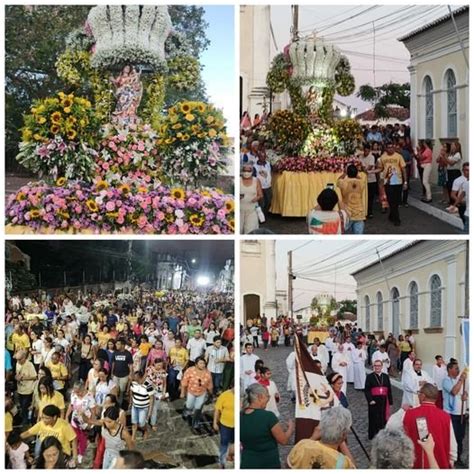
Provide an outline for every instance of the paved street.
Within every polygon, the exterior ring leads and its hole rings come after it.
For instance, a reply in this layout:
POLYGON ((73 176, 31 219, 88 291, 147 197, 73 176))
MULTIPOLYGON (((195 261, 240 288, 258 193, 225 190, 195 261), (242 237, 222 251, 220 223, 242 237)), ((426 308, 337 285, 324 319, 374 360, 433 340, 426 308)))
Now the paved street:
MULTIPOLYGON (((400 208, 400 214, 402 222, 400 226, 393 225, 388 219, 388 214, 381 214, 380 207, 376 202, 374 212, 374 217, 366 221, 364 234, 461 234, 459 229, 412 206, 400 208)), ((307 234, 307 226, 305 218, 289 217, 284 217, 277 215, 270 214, 267 219, 267 222, 261 226, 277 234, 307 234)))
MULTIPOLYGON (((286 421, 290 419, 294 419, 294 405, 286 389, 288 377, 285 361, 293 348, 281 346, 277 348, 271 348, 267 351, 260 349, 256 349, 255 352, 265 363, 272 371, 274 380, 280 392, 281 398, 279 406, 282 421, 286 421)), ((370 456, 370 448, 371 444, 367 437, 368 431, 367 403, 363 392, 354 390, 351 383, 348 387, 347 396, 353 419, 353 427, 370 456)), ((364 453, 358 443, 353 434, 351 433, 348 439, 349 447, 356 461, 357 468, 362 469, 369 467, 369 463, 364 453)), ((401 405, 402 391, 393 387, 394 404, 391 411, 393 412, 399 409, 401 405)), ((285 465, 287 456, 294 444, 287 446, 279 446, 282 465, 285 465)), ((468 434, 467 432, 464 444, 465 448, 465 462, 468 462, 468 434)))

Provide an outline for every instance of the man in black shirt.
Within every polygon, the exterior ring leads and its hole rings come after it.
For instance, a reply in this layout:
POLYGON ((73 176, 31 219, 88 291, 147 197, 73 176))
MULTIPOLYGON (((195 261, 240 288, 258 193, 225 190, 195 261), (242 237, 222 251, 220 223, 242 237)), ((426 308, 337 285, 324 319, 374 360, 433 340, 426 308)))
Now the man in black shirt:
POLYGON ((125 349, 125 342, 123 339, 119 339, 116 344, 116 350, 113 354, 112 359, 112 365, 111 372, 113 379, 118 388, 118 402, 121 407, 123 403, 124 395, 128 390, 130 379, 132 373, 133 361, 131 353, 125 349))

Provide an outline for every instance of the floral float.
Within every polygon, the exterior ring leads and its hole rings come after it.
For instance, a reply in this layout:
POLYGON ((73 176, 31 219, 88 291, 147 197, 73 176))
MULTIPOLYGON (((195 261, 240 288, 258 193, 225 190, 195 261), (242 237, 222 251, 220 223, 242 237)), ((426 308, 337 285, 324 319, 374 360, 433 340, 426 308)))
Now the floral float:
POLYGON ((66 49, 56 62, 58 76, 68 84, 69 93, 59 92, 57 96, 34 102, 25 119, 17 158, 21 164, 39 176, 43 181, 26 185, 9 198, 6 210, 7 233, 61 233, 228 234, 234 232, 234 198, 213 187, 225 165, 230 152, 223 114, 211 104, 181 100, 165 113, 163 107, 166 88, 170 84, 183 95, 199 83, 200 63, 189 52, 179 33, 171 33, 171 21, 166 6, 96 6, 91 9, 85 27, 72 33, 66 41, 66 49))

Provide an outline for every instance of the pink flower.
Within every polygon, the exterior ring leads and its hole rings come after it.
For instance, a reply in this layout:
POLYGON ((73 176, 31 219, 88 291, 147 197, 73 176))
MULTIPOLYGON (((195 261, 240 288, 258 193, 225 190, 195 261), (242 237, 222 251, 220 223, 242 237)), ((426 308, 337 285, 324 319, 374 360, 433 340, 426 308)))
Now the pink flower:
POLYGON ((180 218, 176 219, 175 223, 178 227, 178 228, 184 225, 184 221, 180 218))
POLYGON ((145 147, 143 142, 141 141, 140 141, 137 146, 138 151, 142 151, 141 152, 145 151, 145 147))
POLYGON ((117 151, 117 147, 114 141, 109 141, 109 145, 108 143, 109 148, 113 150, 113 151, 117 151))
POLYGON ((106 210, 109 212, 113 212, 115 209, 116 208, 115 203, 114 201, 108 201, 106 204, 106 210))
POLYGON ((142 229, 146 226, 148 222, 147 221, 147 217, 145 215, 141 215, 138 219, 137 223, 139 228, 142 229))
POLYGON ((109 168, 110 168, 108 163, 106 162, 105 161, 102 165, 102 168, 105 170, 109 170, 109 168))

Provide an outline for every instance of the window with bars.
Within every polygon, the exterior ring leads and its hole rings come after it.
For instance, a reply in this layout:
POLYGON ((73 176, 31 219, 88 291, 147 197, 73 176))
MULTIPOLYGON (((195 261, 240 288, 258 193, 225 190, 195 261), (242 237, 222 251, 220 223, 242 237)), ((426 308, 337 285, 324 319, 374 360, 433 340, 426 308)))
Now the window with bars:
POLYGON ((433 98, 433 84, 431 79, 428 75, 425 79, 425 88, 424 86, 425 92, 425 138, 433 138, 433 117, 434 113, 433 98))
POLYGON ((442 319, 442 298, 441 281, 439 275, 433 275, 430 280, 430 327, 440 327, 442 319))
POLYGON ((409 327, 412 329, 418 329, 418 286, 416 282, 411 282, 409 286, 409 327))
POLYGON ((377 302, 377 327, 378 331, 382 331, 383 329, 383 298, 381 292, 378 292, 376 296, 377 302))
POLYGON ((447 93, 447 131, 448 137, 457 137, 457 99, 456 82, 456 78, 454 73, 452 69, 448 69, 445 76, 446 85, 447 93))
POLYGON ((365 296, 365 320, 366 332, 370 331, 370 301, 369 296, 365 296))

